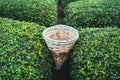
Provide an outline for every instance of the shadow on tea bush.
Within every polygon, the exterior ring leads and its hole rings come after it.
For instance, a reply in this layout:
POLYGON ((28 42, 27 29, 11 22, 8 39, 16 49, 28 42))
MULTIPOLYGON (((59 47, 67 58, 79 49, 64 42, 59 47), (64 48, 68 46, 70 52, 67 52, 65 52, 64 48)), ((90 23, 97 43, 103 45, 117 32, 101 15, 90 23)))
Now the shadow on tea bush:
POLYGON ((52 80, 51 63, 52 61, 49 54, 48 53, 48 49, 46 48, 44 43, 42 39, 42 32, 45 28, 44 26, 40 26, 34 23, 21 22, 12 20, 10 19, 6 19, 0 18, 0 80, 8 80, 6 79, 13 80, 52 80))
POLYGON ((1 0, 0 3, 0 16, 7 17, 14 19, 21 20, 21 21, 25 20, 26 21, 30 21, 38 23, 41 25, 47 26, 48 27, 52 25, 55 25, 57 21, 57 11, 56 4, 54 0, 1 0))
POLYGON ((65 20, 64 20, 67 25, 70 25, 76 27, 98 27, 113 26, 118 26, 119 28, 120 24, 120 0, 98 0, 100 1, 92 0, 78 0, 80 1, 76 1, 69 4, 65 7, 64 12, 65 10, 65 16, 66 14, 65 20))
POLYGON ((74 48, 73 47, 73 52, 71 54, 71 80, 119 80, 120 78, 120 29, 116 28, 100 28, 102 29, 96 28, 89 28, 85 29, 79 30, 79 39, 74 48))
POLYGON ((63 6, 64 7, 68 4, 72 2, 79 1, 77 0, 62 0, 63 6))

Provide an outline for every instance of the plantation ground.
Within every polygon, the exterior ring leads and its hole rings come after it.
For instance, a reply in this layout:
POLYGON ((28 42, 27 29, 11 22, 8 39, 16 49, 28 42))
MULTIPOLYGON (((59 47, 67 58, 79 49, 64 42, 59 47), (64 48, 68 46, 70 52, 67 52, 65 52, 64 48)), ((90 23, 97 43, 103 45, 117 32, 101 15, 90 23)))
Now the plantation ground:
POLYGON ((0 80, 19 80, 23 79, 28 80, 80 80, 120 80, 120 14, 120 0, 65 0, 57 5, 56 2, 58 0, 2 0, 0 2, 0 80), (42 37, 42 33, 45 28, 52 26, 57 24, 63 24, 71 26, 75 28, 79 31, 79 39, 74 47, 71 51, 68 59, 63 66, 61 70, 55 70, 55 64, 51 55, 42 37))

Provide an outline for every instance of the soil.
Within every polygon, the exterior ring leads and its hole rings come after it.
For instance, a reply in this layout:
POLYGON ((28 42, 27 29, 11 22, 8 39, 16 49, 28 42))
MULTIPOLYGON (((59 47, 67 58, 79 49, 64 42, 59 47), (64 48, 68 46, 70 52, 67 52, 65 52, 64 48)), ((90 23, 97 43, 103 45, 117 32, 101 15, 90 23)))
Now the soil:
POLYGON ((60 24, 64 24, 64 17, 65 17, 62 5, 62 0, 58 0, 57 7, 57 23, 60 24))
MULTIPOLYGON (((55 67, 53 67, 53 75, 55 75, 53 76, 53 80, 72 80, 70 79, 70 71, 71 71, 70 63, 69 63, 70 61, 69 61, 69 57, 60 70, 56 70, 55 67)), ((70 55, 69 55, 70 56, 70 55)), ((55 66, 55 65, 54 66, 55 66)))

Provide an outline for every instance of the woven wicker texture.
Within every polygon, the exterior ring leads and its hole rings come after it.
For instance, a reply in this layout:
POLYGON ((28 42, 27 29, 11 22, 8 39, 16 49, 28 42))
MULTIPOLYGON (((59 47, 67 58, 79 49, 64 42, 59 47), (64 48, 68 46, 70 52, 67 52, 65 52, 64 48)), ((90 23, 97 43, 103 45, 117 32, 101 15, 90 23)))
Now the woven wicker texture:
POLYGON ((44 40, 45 38, 46 43, 52 54, 56 65, 56 69, 61 69, 61 68, 63 64, 66 60, 68 56, 69 51, 71 50, 78 38, 78 31, 75 29, 71 27, 64 25, 57 25, 46 29, 45 31, 44 29, 43 36, 44 40))

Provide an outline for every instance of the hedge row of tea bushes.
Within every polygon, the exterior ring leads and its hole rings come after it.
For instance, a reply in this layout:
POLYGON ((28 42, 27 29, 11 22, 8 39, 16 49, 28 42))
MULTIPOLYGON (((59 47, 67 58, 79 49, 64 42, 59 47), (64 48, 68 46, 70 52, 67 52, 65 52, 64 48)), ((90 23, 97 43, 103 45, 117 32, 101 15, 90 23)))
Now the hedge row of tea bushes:
MULTIPOLYGON (((72 2, 79 1, 86 1, 84 0, 64 0, 62 1, 63 5, 64 6, 65 6, 70 3, 72 2)), ((101 1, 99 0, 92 0, 95 1, 101 1)))
POLYGON ((78 0, 80 1, 76 1, 71 3, 66 6, 64 10, 65 12, 66 17, 65 18, 65 22, 68 26, 69 25, 76 27, 97 27, 95 26, 99 27, 110 26, 116 25, 114 26, 120 26, 120 0, 78 0))
POLYGON ((62 0, 63 7, 64 7, 71 2, 78 1, 76 0, 62 0))
POLYGON ((44 26, 40 26, 34 23, 21 22, 12 20, 11 19, 1 18, 0 19, 0 80, 52 80, 52 76, 51 65, 52 59, 48 53, 48 49, 45 46, 45 44, 42 39, 42 35, 41 33, 45 28, 44 26))
POLYGON ((71 80, 120 80, 120 29, 118 28, 87 28, 85 29, 79 30, 79 37, 78 41, 73 49, 73 51, 71 55, 71 80))
POLYGON ((48 27, 52 25, 55 25, 57 21, 56 18, 57 20, 57 13, 56 2, 53 0, 0 0, 0 16, 6 17, 19 20, 24 21, 22 20, 29 21, 30 21, 38 23, 41 25, 48 26, 48 27))

